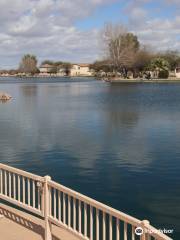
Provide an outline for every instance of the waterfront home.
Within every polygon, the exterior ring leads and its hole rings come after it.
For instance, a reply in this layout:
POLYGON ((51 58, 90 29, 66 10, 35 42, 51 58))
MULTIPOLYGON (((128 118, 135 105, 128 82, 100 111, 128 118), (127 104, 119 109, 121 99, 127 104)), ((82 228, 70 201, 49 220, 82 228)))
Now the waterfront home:
POLYGON ((176 66, 175 73, 176 78, 180 78, 180 64, 177 68, 176 66))
POLYGON ((52 72, 53 66, 49 64, 43 64, 39 67, 40 75, 48 75, 52 72))
POLYGON ((92 76, 93 74, 91 70, 90 69, 90 64, 73 64, 71 69, 70 72, 70 76, 92 76))
POLYGON ((47 76, 52 75, 53 73, 57 76, 76 76, 92 76, 93 74, 93 73, 90 69, 90 64, 72 64, 69 70, 66 69, 66 67, 60 65, 56 67, 50 64, 42 64, 39 68, 40 74, 38 75, 47 76), (56 69, 56 70, 54 69, 55 67, 56 69))

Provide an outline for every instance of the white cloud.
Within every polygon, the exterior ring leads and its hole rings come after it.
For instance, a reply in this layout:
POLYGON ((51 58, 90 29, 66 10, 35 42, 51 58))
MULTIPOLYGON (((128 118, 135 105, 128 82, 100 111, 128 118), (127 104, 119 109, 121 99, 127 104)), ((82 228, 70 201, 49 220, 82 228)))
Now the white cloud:
POLYGON ((143 27, 141 24, 141 27, 137 26, 134 29, 135 32, 139 37, 142 42, 151 46, 156 49, 161 50, 171 49, 175 49, 179 50, 180 48, 180 41, 177 36, 180 36, 180 27, 179 29, 180 23, 180 17, 176 17, 173 19, 161 19, 159 18, 145 21, 143 27))
POLYGON ((1 65, 13 65, 17 64, 21 55, 27 52, 31 52, 37 55, 41 59, 46 58, 79 61, 92 61, 96 58, 98 53, 97 38, 97 30, 93 29, 89 31, 84 31, 80 30, 75 27, 75 22, 92 14, 92 13, 96 7, 112 1, 108 0, 90 0, 86 1, 82 0, 13 0, 15 1, 8 0, 4 0, 0 2, 0 19, 1 23, 0 30, 0 56, 3 56, 4 60, 1 65))
POLYGON ((154 49, 158 50, 175 49, 180 50, 180 18, 175 9, 173 18, 168 18, 166 12, 170 3, 173 7, 177 8, 180 4, 180 0, 170 0, 162 1, 164 0, 158 2, 162 7, 157 9, 156 1, 152 0, 129 0, 127 5, 125 11, 128 15, 129 22, 128 20, 129 29, 135 33, 139 38, 141 42, 152 47, 154 49), (151 4, 150 8, 147 7, 147 4, 151 4))
POLYGON ((178 0, 166 0, 166 3, 171 5, 175 5, 180 7, 180 1, 178 0))
MULTIPOLYGON (((96 59, 100 53, 100 48, 98 44, 98 29, 82 30, 76 26, 76 21, 83 21, 86 17, 90 17, 96 8, 109 3, 111 4, 118 0, 31 0, 1 0, 0 3, 0 56, 1 67, 12 66, 16 66, 23 54, 28 52, 36 54, 41 61, 45 58, 83 62, 90 62, 96 59)), ((153 0, 127 0, 125 15, 129 19, 130 29, 136 33, 144 43, 149 43, 154 46, 159 46, 163 48, 171 46, 175 48, 179 47, 178 35, 179 35, 180 18, 177 14, 173 19, 168 19, 164 20, 160 18, 151 19, 148 11, 144 8, 144 4, 148 3, 153 0)), ((173 0, 174 4, 178 5, 179 1, 173 0)), ((166 0, 167 4, 170 0, 166 0)))

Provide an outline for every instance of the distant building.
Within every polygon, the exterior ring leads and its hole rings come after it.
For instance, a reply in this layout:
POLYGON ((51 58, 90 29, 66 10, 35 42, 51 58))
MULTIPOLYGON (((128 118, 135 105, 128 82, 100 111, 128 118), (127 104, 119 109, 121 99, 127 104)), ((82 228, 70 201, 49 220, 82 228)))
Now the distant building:
POLYGON ((51 72, 53 68, 53 66, 49 64, 42 64, 39 68, 40 74, 43 75, 49 75, 51 72))
POLYGON ((180 78, 180 64, 177 68, 176 66, 175 72, 175 76, 178 78, 180 78))
POLYGON ((92 76, 92 71, 90 69, 90 64, 72 64, 72 67, 70 71, 70 76, 92 76))
POLYGON ((56 67, 50 64, 42 64, 39 68, 40 74, 38 75, 45 76, 53 75, 60 76, 92 76, 93 74, 93 73, 90 69, 90 64, 73 64, 68 67, 67 67, 63 65, 56 66, 56 67), (53 68, 56 68, 56 71, 54 72, 55 69, 53 68))

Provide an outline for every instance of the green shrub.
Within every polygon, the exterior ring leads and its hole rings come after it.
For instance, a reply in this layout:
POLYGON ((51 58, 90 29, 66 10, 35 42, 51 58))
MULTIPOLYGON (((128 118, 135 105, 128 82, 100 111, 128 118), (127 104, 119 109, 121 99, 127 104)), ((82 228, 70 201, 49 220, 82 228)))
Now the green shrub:
POLYGON ((169 71, 167 70, 161 70, 158 75, 158 78, 167 79, 169 76, 169 71))

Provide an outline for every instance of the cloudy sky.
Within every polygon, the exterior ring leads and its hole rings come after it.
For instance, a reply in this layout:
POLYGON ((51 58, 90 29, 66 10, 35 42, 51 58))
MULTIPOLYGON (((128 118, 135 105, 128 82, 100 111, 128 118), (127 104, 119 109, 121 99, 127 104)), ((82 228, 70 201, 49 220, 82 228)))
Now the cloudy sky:
POLYGON ((101 56, 101 50, 99 38, 99 32, 105 22, 121 23, 126 25, 128 29, 137 34, 141 42, 159 50, 170 49, 180 49, 180 0, 12 0, 0 0, 0 68, 9 68, 18 66, 21 56, 26 53, 31 53, 37 55, 39 62, 45 59, 58 60, 62 60, 74 62, 91 62, 101 56))

